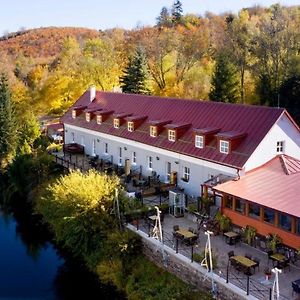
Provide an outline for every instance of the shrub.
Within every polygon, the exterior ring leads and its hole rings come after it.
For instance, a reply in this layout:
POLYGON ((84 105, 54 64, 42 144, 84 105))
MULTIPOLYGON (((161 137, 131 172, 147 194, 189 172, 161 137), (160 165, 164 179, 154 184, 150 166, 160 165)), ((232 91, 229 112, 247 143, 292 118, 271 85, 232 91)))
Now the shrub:
MULTIPOLYGON (((200 263, 204 260, 205 256, 205 252, 204 250, 201 254, 199 253, 194 253, 193 256, 193 260, 196 262, 200 263)), ((217 264, 218 258, 212 251, 212 260, 214 270, 216 267, 217 269, 217 264)), ((210 263, 209 256, 207 256, 207 259, 208 267, 210 270, 210 263)))

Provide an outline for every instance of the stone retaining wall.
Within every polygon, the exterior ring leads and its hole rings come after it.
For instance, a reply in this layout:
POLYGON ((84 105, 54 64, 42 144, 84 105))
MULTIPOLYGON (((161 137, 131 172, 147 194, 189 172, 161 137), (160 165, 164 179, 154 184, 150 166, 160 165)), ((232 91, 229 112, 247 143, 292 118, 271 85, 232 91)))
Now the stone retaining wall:
MULTIPOLYGON (((207 272, 205 268, 201 267, 198 263, 192 262, 186 257, 177 253, 171 248, 164 246, 164 256, 160 244, 157 240, 148 237, 148 235, 141 231, 137 231, 135 227, 128 224, 128 228, 138 234, 142 237, 144 254, 147 258, 158 266, 175 275, 184 281, 200 290, 210 291, 212 289, 211 274, 207 272)), ((228 283, 222 278, 215 273, 213 276, 218 295, 217 299, 227 300, 256 299, 254 296, 247 296, 245 292, 232 284, 228 283)))

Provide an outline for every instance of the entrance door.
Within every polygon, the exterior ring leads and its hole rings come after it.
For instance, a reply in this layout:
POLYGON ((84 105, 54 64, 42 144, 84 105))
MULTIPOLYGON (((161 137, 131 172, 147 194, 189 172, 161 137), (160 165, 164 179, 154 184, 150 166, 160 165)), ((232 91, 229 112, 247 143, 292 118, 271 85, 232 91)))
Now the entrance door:
POLYGON ((171 162, 167 162, 166 165, 166 181, 169 182, 170 182, 171 176, 171 162))
POLYGON ((119 147, 119 161, 118 163, 121 167, 122 163, 122 147, 119 147))
POLYGON ((92 153, 93 156, 96 156, 96 141, 97 140, 93 139, 92 153))
POLYGON ((130 173, 131 164, 130 159, 125 159, 125 174, 127 177, 130 173))

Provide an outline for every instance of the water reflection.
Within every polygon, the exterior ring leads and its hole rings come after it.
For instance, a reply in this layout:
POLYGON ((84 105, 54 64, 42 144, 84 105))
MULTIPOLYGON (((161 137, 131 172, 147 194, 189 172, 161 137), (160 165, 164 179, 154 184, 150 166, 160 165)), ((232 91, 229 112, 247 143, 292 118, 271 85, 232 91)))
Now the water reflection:
POLYGON ((97 277, 89 272, 79 263, 69 258, 62 259, 55 247, 50 243, 51 237, 48 230, 37 215, 32 215, 29 207, 23 200, 23 204, 18 198, 18 203, 14 208, 5 206, 2 204, 0 212, 0 299, 32 299, 36 300, 41 299, 49 300, 84 299, 125 299, 114 288, 106 285, 101 285, 97 277))

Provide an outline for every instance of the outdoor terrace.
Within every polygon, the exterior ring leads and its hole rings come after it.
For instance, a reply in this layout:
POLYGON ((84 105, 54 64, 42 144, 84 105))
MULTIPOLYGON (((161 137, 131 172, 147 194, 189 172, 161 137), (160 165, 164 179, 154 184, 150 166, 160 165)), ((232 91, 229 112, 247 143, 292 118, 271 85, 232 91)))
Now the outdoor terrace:
MULTIPOLYGON (((275 276, 273 272, 267 281, 264 272, 265 268, 273 269, 273 261, 268 259, 268 254, 260 249, 249 245, 242 241, 236 244, 231 245, 227 243, 224 235, 220 234, 211 236, 211 245, 213 256, 217 256, 217 265, 213 272, 224 279, 228 278, 228 282, 237 286, 247 293, 247 281, 249 277, 249 294, 258 299, 270 299, 270 289, 272 289, 275 276), (235 267, 231 262, 228 255, 232 250, 235 256, 242 256, 249 255, 253 258, 260 259, 259 268, 255 268, 255 272, 252 267, 248 276, 244 269, 235 267)), ((198 224, 196 218, 192 218, 190 214, 185 214, 185 216, 180 218, 176 218, 166 213, 163 219, 162 225, 164 246, 173 249, 175 256, 177 252, 189 258, 191 262, 195 259, 195 254, 200 254, 201 258, 205 249, 207 238, 203 229, 199 229, 197 241, 193 244, 185 243, 179 240, 177 245, 176 239, 173 235, 173 228, 176 224, 181 228, 187 229, 191 227, 197 231, 198 224)), ((293 293, 292 282, 300 278, 300 264, 299 261, 286 267, 279 276, 280 299, 299 299, 299 295, 293 293)), ((153 239, 151 231, 153 228, 153 222, 149 227, 149 220, 145 219, 140 219, 138 225, 136 222, 132 222, 136 229, 150 235, 149 239, 153 239)), ((199 268, 205 268, 200 266, 199 262, 199 268)))
MULTIPOLYGON (((211 243, 213 255, 217 257, 217 265, 214 271, 216 275, 222 277, 230 283, 238 287, 258 299, 270 299, 270 291, 272 288, 274 280, 274 274, 267 280, 263 270, 273 268, 273 261, 269 260, 266 250, 261 248, 258 244, 255 247, 247 245, 243 239, 231 245, 227 242, 231 237, 227 237, 222 234, 211 235, 211 243), (235 256, 240 256, 244 257, 246 255, 259 260, 259 268, 248 268, 248 276, 243 268, 236 267, 229 259, 228 255, 232 250, 235 256)), ((59 152, 61 153, 55 153, 54 160, 68 169, 78 169, 85 171, 93 168, 101 172, 114 173, 119 175, 124 186, 125 191, 129 197, 134 197, 138 198, 142 205, 151 207, 163 205, 166 207, 171 203, 169 197, 169 191, 174 190, 174 185, 161 183, 156 175, 146 177, 142 177, 141 173, 141 168, 132 169, 129 177, 125 175, 125 171, 124 167, 120 167, 112 164, 112 156, 106 156, 93 158, 86 155, 59 152)), ((174 217, 174 212, 168 208, 164 211, 162 226, 164 247, 169 247, 175 255, 181 254, 193 261, 200 257, 204 251, 207 239, 204 226, 200 226, 199 221, 195 215, 188 213, 185 208, 181 210, 182 217, 174 217), (173 236, 173 228, 175 225, 186 230, 190 227, 194 229, 197 235, 197 240, 192 243, 187 243, 173 236)), ((290 263, 279 276, 279 283, 281 299, 299 299, 299 294, 293 294, 292 283, 294 281, 300 279, 300 262, 299 260, 294 263, 290 263)), ((147 214, 142 217, 131 222, 138 232, 144 232, 153 240, 152 234, 155 218, 149 219, 147 214)), ((196 199, 187 198, 185 205, 191 203, 198 206, 196 199)), ((202 267, 199 262, 199 268, 204 268, 202 267)))

